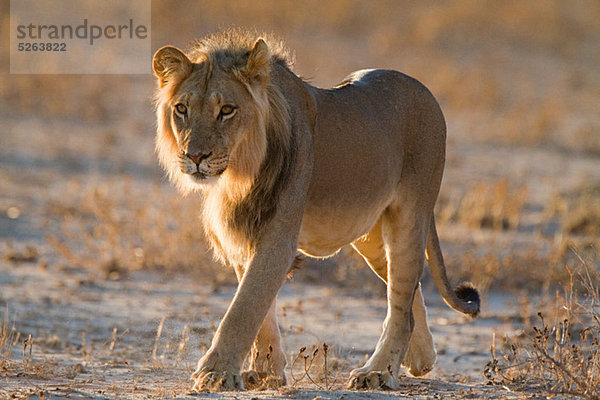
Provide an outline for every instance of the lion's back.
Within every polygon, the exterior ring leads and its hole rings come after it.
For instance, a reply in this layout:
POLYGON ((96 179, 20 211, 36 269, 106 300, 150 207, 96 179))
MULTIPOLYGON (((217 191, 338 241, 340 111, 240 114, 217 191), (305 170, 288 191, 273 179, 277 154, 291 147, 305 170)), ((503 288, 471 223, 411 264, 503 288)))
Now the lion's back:
POLYGON ((315 96, 317 100, 317 121, 313 138, 317 173, 321 164, 328 175, 333 176, 332 172, 340 172, 340 178, 352 171, 354 181, 358 178, 370 179, 375 174, 382 174, 393 182, 398 182, 401 169, 406 154, 421 155, 427 159, 438 158, 445 150, 445 135, 446 129, 443 115, 437 102, 429 90, 417 80, 398 71, 378 69, 356 71, 351 74, 339 85, 331 89, 315 89, 315 96))
POLYGON ((438 103, 426 86, 416 79, 399 71, 384 69, 363 69, 351 73, 339 84, 328 91, 348 104, 367 105, 378 108, 381 113, 392 112, 398 118, 398 112, 409 111, 423 113, 442 114, 438 103))

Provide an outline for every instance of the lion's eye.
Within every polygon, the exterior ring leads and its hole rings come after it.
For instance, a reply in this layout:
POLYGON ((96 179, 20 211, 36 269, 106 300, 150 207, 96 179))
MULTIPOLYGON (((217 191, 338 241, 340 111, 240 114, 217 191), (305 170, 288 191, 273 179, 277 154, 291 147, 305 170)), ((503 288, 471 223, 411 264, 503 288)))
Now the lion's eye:
POLYGON ((184 104, 180 103, 179 103, 175 105, 175 108, 176 112, 182 115, 185 115, 187 112, 187 108, 184 104))
POLYGON ((221 107, 220 114, 222 116, 226 116, 230 115, 235 111, 235 107, 231 105, 225 105, 221 107))

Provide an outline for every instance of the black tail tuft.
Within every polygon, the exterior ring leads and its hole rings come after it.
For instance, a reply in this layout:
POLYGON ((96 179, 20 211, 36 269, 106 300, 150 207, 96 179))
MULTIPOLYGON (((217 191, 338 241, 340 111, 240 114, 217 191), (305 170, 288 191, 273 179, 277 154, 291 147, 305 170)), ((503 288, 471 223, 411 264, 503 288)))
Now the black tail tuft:
POLYGON ((475 312, 469 314, 473 317, 475 317, 479 314, 480 308, 480 297, 478 292, 476 288, 469 282, 462 282, 455 290, 455 294, 459 299, 468 303, 474 303, 477 307, 475 312))

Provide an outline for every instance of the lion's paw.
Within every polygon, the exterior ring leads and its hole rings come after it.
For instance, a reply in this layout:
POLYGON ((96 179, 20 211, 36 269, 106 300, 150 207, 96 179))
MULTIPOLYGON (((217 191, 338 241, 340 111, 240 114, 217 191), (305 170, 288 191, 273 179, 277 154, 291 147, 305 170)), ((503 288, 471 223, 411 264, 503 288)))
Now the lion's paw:
POLYGON ((286 380, 285 375, 279 376, 251 370, 242 373, 242 378, 245 388, 250 390, 259 389, 277 389, 281 387, 286 385, 286 380))
POLYGON ((425 348, 425 352, 421 347, 416 350, 418 346, 414 346, 411 341, 411 345, 403 363, 403 364, 408 370, 411 375, 417 377, 422 376, 428 373, 432 370, 436 360, 436 353, 433 347, 429 346, 425 348))
POLYGON ((195 382, 192 389, 198 392, 204 392, 235 391, 244 390, 244 386, 239 374, 228 371, 209 371, 211 372, 200 373, 196 372, 192 376, 195 382))
POLYGON ((399 384, 398 379, 388 371, 364 371, 354 370, 351 374, 347 387, 350 389, 361 390, 396 390, 399 384))
POLYGON ((415 377, 419 377, 423 376, 432 371, 435 361, 435 357, 433 360, 422 363, 422 360, 416 363, 407 363, 405 366, 410 374, 415 377))

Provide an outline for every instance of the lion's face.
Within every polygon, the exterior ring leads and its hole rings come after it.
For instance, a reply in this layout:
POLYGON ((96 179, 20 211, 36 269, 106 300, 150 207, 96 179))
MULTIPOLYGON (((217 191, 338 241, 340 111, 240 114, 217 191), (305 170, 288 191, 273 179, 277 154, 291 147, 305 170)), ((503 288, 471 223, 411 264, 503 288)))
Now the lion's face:
POLYGON ((266 140, 264 131, 266 72, 268 68, 268 51, 263 41, 247 55, 246 63, 224 69, 209 58, 200 59, 193 63, 182 51, 172 47, 166 47, 159 50, 154 57, 153 66, 159 81, 157 112, 158 122, 157 149, 162 163, 172 179, 185 191, 205 188, 207 184, 217 182, 220 176, 226 173, 239 179, 254 178, 265 152, 266 140))
POLYGON ((229 165, 232 153, 250 126, 255 126, 255 113, 250 106, 252 99, 246 88, 237 80, 220 70, 213 70, 209 82, 204 81, 206 73, 200 65, 189 77, 182 82, 169 103, 171 125, 178 147, 178 169, 192 185, 201 185, 212 181, 223 173, 229 165))

